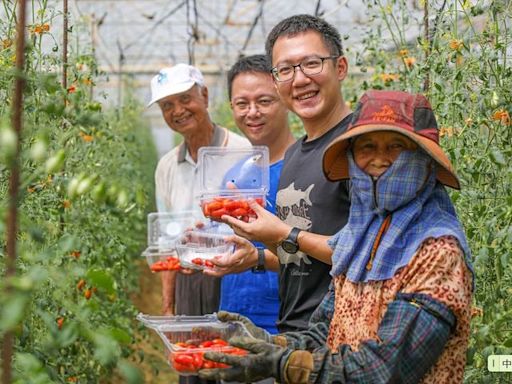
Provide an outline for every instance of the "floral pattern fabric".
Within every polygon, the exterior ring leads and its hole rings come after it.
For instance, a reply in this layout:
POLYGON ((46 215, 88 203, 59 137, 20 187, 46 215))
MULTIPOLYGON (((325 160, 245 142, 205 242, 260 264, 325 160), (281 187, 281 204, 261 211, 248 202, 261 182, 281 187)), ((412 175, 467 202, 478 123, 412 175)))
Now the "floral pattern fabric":
POLYGON ((457 320, 456 327, 439 359, 422 380, 421 383, 462 383, 469 336, 472 289, 472 275, 464 259, 464 255, 456 238, 450 235, 437 238, 429 238, 424 242, 408 264, 397 272, 394 277, 388 280, 353 283, 349 281, 342 275, 334 278, 335 293, 335 307, 327 340, 327 344, 333 353, 342 344, 348 344, 353 351, 357 351, 360 343, 368 339, 376 340, 379 326, 389 303, 396 299, 397 293, 425 294, 446 305, 454 314, 457 320))

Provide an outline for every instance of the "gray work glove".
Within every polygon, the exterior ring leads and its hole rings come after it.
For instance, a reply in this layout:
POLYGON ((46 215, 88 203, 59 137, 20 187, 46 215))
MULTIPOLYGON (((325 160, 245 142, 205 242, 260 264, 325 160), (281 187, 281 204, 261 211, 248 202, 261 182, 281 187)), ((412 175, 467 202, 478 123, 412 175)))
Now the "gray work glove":
POLYGON ((236 321, 243 323, 248 332, 255 338, 268 342, 272 342, 272 335, 264 329, 256 326, 250 319, 237 313, 233 313, 225 311, 219 311, 217 314, 218 319, 223 322, 236 321))
POLYGON ((248 351, 250 353, 244 356, 227 354, 218 352, 205 352, 204 358, 210 360, 223 363, 231 366, 227 368, 203 369, 198 372, 200 377, 204 379, 209 379, 244 382, 255 382, 266 378, 273 377, 279 382, 283 383, 306 384, 310 374, 313 369, 313 358, 310 352, 299 350, 294 351, 270 343, 245 337, 235 337, 229 340, 230 344, 248 351))

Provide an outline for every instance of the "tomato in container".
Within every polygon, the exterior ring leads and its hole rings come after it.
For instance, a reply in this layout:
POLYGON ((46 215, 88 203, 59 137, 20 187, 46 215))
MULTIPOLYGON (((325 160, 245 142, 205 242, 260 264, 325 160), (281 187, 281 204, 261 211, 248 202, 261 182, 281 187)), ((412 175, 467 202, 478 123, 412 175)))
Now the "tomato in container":
POLYGON ((164 344, 170 367, 180 375, 185 376, 197 375, 199 369, 216 368, 228 368, 226 364, 210 361, 204 358, 205 352, 220 352, 228 354, 244 355, 248 353, 246 350, 230 345, 228 340, 234 337, 252 337, 242 322, 220 322, 215 314, 200 316, 154 316, 139 314, 136 318, 147 327, 157 332, 164 344))
POLYGON ((198 161, 200 173, 200 189, 199 196, 204 216, 213 220, 219 220, 224 215, 229 215, 245 221, 256 215, 249 205, 249 199, 253 200, 261 206, 265 206, 266 195, 269 189, 269 167, 268 148, 263 146, 255 146, 246 148, 212 147, 203 147, 198 150, 198 161))
POLYGON ((215 268, 211 260, 217 257, 225 257, 231 255, 234 250, 234 244, 226 241, 226 235, 215 233, 211 233, 207 231, 193 230, 184 233, 176 244, 176 251, 179 258, 180 265, 184 268, 202 270, 206 268, 215 268))

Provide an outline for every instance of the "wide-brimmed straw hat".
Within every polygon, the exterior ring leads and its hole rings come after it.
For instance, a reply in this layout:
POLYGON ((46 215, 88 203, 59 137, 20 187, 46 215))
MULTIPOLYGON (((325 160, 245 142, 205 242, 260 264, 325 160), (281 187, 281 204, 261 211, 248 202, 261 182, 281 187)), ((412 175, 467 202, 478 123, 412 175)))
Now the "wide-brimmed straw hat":
POLYGON ((350 139, 365 133, 379 131, 392 131, 402 134, 416 143, 440 165, 437 170, 437 179, 445 185, 460 190, 460 182, 449 159, 439 145, 439 133, 437 123, 430 104, 424 95, 397 91, 384 91, 372 90, 366 92, 361 98, 354 113, 346 132, 333 140, 326 149, 323 156, 323 170, 328 180, 335 181, 349 178, 348 162, 346 152, 350 145, 350 139))

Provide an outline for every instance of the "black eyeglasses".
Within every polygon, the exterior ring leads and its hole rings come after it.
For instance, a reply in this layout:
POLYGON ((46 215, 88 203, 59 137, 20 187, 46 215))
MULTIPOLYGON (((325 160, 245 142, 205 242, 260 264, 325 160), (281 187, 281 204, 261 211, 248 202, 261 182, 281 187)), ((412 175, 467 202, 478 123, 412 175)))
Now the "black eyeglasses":
POLYGON ((271 72, 275 80, 279 82, 286 82, 291 80, 294 78, 297 66, 298 68, 299 66, 304 75, 309 76, 319 74, 323 69, 323 64, 325 60, 332 59, 336 59, 340 56, 316 57, 315 56, 306 58, 299 63, 295 65, 287 64, 280 65, 272 68, 271 72))

